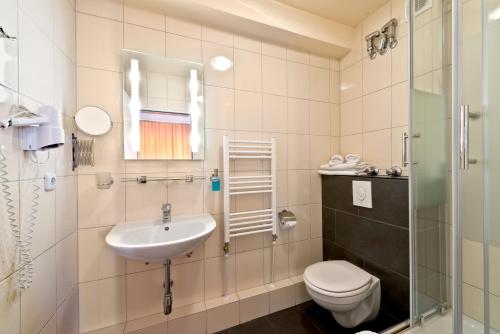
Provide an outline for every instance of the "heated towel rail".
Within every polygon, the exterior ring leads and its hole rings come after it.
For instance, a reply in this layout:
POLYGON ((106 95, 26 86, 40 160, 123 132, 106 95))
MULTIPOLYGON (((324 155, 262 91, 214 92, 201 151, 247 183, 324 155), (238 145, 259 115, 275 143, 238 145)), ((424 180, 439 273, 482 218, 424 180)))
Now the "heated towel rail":
POLYGON ((227 256, 229 253, 229 245, 230 239, 239 236, 268 232, 272 232, 273 241, 277 240, 276 185, 276 144, 274 138, 268 141, 230 140, 228 136, 224 134, 223 141, 224 192, 224 251, 227 256), (250 194, 269 194, 271 202, 269 208, 259 210, 245 211, 232 211, 230 205, 232 197, 249 195, 250 194), (268 160, 270 166, 269 170, 260 175, 231 176, 230 165, 230 161, 239 159, 268 160))

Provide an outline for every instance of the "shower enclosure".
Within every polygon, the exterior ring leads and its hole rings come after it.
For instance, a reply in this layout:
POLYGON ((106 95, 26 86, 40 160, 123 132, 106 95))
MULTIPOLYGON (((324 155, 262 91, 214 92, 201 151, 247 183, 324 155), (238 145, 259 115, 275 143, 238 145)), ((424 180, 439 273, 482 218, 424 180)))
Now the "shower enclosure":
POLYGON ((409 130, 410 159, 411 251, 412 288, 411 323, 425 325, 426 318, 437 313, 444 314, 451 307, 453 316, 453 333, 468 333, 470 329, 463 324, 471 318, 481 324, 480 333, 495 333, 500 331, 500 112, 500 0, 409 0, 408 28, 410 32, 409 50, 410 102, 411 118, 409 130))

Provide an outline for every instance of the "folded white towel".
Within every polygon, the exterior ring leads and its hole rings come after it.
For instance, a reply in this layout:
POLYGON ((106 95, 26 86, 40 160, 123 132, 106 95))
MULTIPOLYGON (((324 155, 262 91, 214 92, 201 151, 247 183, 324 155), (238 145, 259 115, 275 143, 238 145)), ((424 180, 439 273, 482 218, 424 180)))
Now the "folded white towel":
POLYGON ((362 171, 366 169, 369 165, 365 162, 361 162, 355 163, 346 162, 346 163, 337 164, 335 165, 325 164, 320 166, 320 170, 321 169, 332 171, 362 171))
POLYGON ((347 154, 345 158, 345 161, 348 163, 356 163, 360 161, 360 156, 356 154, 347 154))
POLYGON ((341 164, 345 161, 344 160, 343 156, 336 154, 334 155, 333 155, 328 163, 331 167, 332 166, 339 164, 341 164))

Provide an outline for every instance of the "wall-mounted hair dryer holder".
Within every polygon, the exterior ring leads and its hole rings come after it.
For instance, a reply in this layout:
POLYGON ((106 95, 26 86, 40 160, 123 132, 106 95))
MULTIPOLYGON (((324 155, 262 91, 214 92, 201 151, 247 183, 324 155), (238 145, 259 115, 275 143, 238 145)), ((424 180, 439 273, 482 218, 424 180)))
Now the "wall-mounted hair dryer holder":
POLYGON ((59 147, 64 144, 65 138, 65 134, 62 122, 62 115, 58 110, 51 106, 42 106, 35 112, 30 111, 29 109, 21 105, 14 105, 12 109, 16 111, 13 114, 7 117, 0 119, 0 128, 16 127, 20 127, 21 139, 21 148, 26 151, 46 150, 59 147))

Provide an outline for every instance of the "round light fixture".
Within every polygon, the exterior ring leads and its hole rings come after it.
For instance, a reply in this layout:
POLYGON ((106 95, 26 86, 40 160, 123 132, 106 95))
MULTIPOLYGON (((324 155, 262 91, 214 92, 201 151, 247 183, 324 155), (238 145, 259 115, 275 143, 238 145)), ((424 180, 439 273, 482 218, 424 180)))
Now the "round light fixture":
POLYGON ((212 58, 211 57, 210 63, 213 68, 218 71, 225 71, 229 69, 232 65, 232 61, 226 57, 224 56, 217 56, 212 58))

